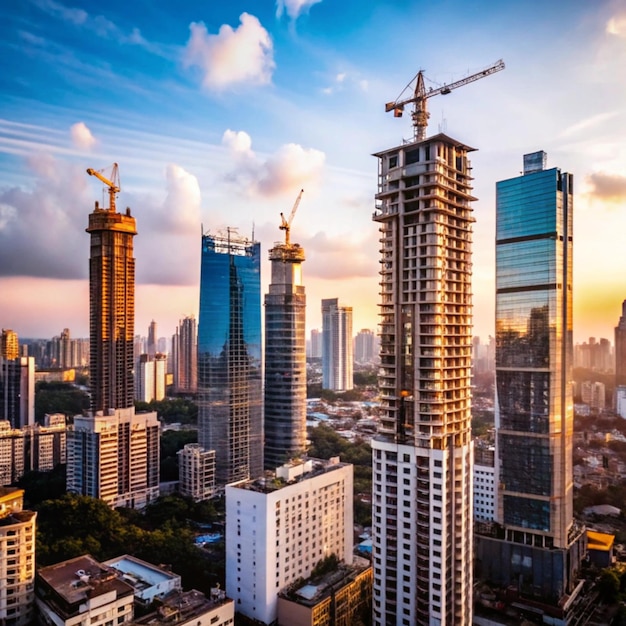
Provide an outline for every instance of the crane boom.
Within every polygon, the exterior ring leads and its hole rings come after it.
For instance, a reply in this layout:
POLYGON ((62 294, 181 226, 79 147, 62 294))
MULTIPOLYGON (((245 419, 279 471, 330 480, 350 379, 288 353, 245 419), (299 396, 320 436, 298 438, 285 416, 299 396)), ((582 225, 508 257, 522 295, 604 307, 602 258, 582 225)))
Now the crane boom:
POLYGON ((505 65, 503 60, 498 60, 497 62, 481 71, 449 84, 445 84, 438 88, 425 91, 423 70, 420 70, 394 102, 385 103, 385 112, 394 111, 394 117, 402 117, 405 105, 414 104, 414 110, 412 114, 413 125, 415 130, 415 140, 420 141, 425 139, 427 125, 430 115, 427 110, 426 102, 428 98, 438 95, 447 95, 453 90, 504 69, 505 65), (414 92, 412 97, 401 99, 402 95, 410 86, 415 80, 414 92))
POLYGON ((86 170, 88 174, 97 178, 109 188, 109 211, 115 212, 116 208, 116 195, 120 190, 119 176, 118 169, 118 164, 114 163, 112 167, 112 172, 111 176, 112 180, 107 179, 100 171, 89 168, 86 170))
POLYGON ((280 229, 285 231, 285 244, 286 246, 290 245, 290 229, 291 223, 294 217, 297 210, 303 194, 304 190, 301 189, 295 202, 292 209, 288 219, 285 219, 283 212, 280 213, 282 223, 279 227, 280 229))

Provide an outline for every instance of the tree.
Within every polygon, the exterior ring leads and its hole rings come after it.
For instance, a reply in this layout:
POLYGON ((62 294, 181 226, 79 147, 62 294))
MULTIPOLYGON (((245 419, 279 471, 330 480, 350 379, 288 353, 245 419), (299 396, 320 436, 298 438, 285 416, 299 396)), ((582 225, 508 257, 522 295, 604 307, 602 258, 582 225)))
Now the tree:
POLYGON ((42 423, 45 414, 62 413, 71 417, 82 414, 89 409, 90 403, 89 395, 72 384, 63 382, 53 382, 39 381, 35 387, 35 418, 37 422, 42 423))
POLYGON ((617 573, 611 569, 604 569, 600 574, 597 585, 600 596, 605 603, 614 603, 617 599, 620 587, 620 580, 617 573))

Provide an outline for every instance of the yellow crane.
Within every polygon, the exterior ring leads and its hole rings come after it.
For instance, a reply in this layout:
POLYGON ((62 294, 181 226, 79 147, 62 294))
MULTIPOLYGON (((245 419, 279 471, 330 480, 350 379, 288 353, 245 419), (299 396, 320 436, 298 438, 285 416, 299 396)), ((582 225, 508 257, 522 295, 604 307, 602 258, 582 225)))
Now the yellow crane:
POLYGON ((423 70, 419 71, 394 102, 385 103, 385 112, 394 111, 394 117, 402 117, 405 105, 414 104, 414 109, 412 115, 414 129, 415 141, 421 141, 425 139, 428 122, 430 115, 427 110, 427 99, 439 94, 448 95, 452 90, 490 75, 505 68, 504 60, 498 60, 495 64, 481 71, 449 84, 445 84, 438 88, 425 91, 423 70), (410 87, 415 80, 414 94, 410 98, 402 99, 403 95, 410 87))
POLYGON ((119 177, 118 164, 114 163, 112 167, 111 180, 108 179, 101 173, 106 170, 96 170, 89 168, 85 171, 90 175, 96 177, 108 187, 109 195, 109 211, 114 212, 116 211, 116 194, 120 192, 120 182, 119 177))
POLYGON ((301 189, 295 202, 292 209, 288 219, 287 220, 282 212, 280 214, 282 222, 279 228, 285 231, 285 246, 290 246, 290 229, 291 223, 294 217, 297 210, 303 194, 304 190, 301 189))

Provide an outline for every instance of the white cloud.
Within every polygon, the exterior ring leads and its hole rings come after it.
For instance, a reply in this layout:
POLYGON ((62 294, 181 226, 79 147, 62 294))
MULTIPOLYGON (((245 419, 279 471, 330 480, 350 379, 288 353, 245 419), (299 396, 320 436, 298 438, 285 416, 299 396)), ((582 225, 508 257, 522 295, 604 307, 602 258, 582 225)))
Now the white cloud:
POLYGON ((198 66, 203 73, 203 84, 206 88, 219 91, 241 83, 262 85, 270 83, 275 65, 273 58, 273 44, 269 34, 256 17, 244 12, 240 17, 240 26, 234 30, 230 25, 225 24, 220 27, 218 34, 209 34, 204 23, 191 23, 190 28, 191 34, 185 50, 185 61, 187 66, 198 66))
POLYGON ((70 129, 71 138, 74 145, 79 148, 86 149, 90 149, 98 142, 84 122, 79 122, 72 125, 70 129))
POLYGON ((227 177, 228 181, 244 186, 249 194, 270 197, 305 187, 316 187, 321 178, 325 162, 325 153, 312 148, 304 148, 298 144, 291 143, 283 145, 273 154, 264 159, 255 154, 251 148, 252 142, 250 136, 243 131, 226 130, 221 143, 238 159, 235 168, 227 177))
POLYGON ((606 26, 606 32, 613 35, 626 38, 626 12, 621 13, 623 14, 619 14, 610 18, 606 26))
POLYGON ((278 18, 282 17, 283 13, 286 13, 292 20, 296 20, 302 13, 307 12, 314 5, 322 1, 320 0, 277 0, 277 12, 276 14, 278 18))
POLYGON ((590 187, 589 195, 597 199, 613 203, 623 203, 626 199, 626 176, 604 172, 595 172, 586 177, 586 181, 590 187))

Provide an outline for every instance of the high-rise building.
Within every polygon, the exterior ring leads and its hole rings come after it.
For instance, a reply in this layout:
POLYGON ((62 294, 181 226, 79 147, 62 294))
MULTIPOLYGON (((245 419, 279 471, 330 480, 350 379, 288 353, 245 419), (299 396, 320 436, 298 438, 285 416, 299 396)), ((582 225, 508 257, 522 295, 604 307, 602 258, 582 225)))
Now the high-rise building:
POLYGON ((150 324, 148 329, 147 348, 147 354, 152 357, 157 353, 158 349, 157 328, 157 324, 155 320, 152 320, 150 324))
POLYGON ((312 329, 310 333, 310 351, 309 356, 312 358, 322 358, 322 332, 318 329, 312 329))
POLYGON ((616 327, 614 332, 615 340, 615 384, 616 388, 620 386, 626 386, 626 300, 624 300, 622 304, 622 314, 616 327))
POLYGON ((179 468, 179 490, 181 494, 190 497, 196 502, 208 499, 215 495, 215 450, 204 450, 198 443, 189 443, 177 452, 179 468))
POLYGON ((465 626, 472 622, 472 484, 471 383, 472 320, 471 283, 472 195, 469 147, 442 133, 379 152, 377 207, 373 217, 380 230, 380 308, 381 358, 379 380, 381 399, 381 425, 373 442, 373 624, 465 626))
POLYGON ((352 307, 341 306, 337 298, 322 300, 322 320, 323 324, 322 337, 322 388, 337 391, 345 391, 353 388, 353 347, 352 324, 352 307))
POLYGON ((134 399, 133 381, 134 359, 133 353, 134 329, 135 263, 133 255, 133 237, 137 234, 135 218, 131 216, 129 208, 124 215, 109 209, 101 209, 96 202, 96 208, 90 215, 87 231, 91 236, 91 250, 89 266, 90 284, 90 372, 91 406, 94 411, 102 411, 132 407, 134 399))
POLYGON ((268 625, 276 623, 279 592, 294 581, 309 576, 318 562, 332 555, 346 564, 352 564, 353 540, 353 465, 339 462, 338 457, 327 461, 311 459, 277 468, 275 480, 259 479, 226 486, 226 594, 235 600, 237 611, 249 618, 268 625))
POLYGON ((180 321, 172 340, 172 365, 174 384, 174 389, 177 393, 186 394, 195 394, 197 390, 197 323, 195 317, 192 315, 184 318, 180 321))
POLYGON ((271 267, 271 278, 268 292, 265 296, 265 368, 264 427, 265 444, 264 459, 266 469, 274 469, 288 461, 303 455, 307 446, 306 423, 306 349, 305 326, 306 301, 305 288, 302 282, 302 263, 304 259, 304 249, 298 245, 287 242, 275 245, 269 252, 271 267))
POLYGON ((367 364, 373 363, 378 356, 378 338, 375 332, 369 329, 363 329, 354 337, 354 363, 367 364))
POLYGON ((35 424, 35 366, 33 357, 19 357, 12 359, 0 359, 0 419, 7 419, 11 424, 12 428, 18 429, 35 424))
POLYGON ((135 375, 136 380, 135 389, 135 396, 136 400, 144 402, 159 401, 165 399, 166 381, 166 370, 167 358, 165 354, 157 353, 152 357, 147 354, 141 354, 136 364, 135 375))
POLYGON ((35 572, 35 527, 37 512, 23 510, 23 502, 24 490, 11 487, 0 487, 0 623, 15 626, 25 626, 33 623, 35 598, 34 588, 35 572))
POLYGON ((200 298, 198 333, 198 438, 202 449, 216 451, 216 481, 219 488, 234 481, 260 476, 263 470, 262 351, 260 279, 260 244, 228 231, 226 236, 202 235, 200 298))
POLYGON ((90 358, 91 412, 86 416, 76 416, 67 436, 67 490, 102 499, 110 505, 141 508, 159 496, 159 423, 155 412, 134 414, 134 318, 135 262, 133 255, 133 237, 137 233, 135 222, 128 208, 123 216, 115 211, 115 187, 110 187, 111 205, 108 209, 99 208, 97 201, 87 229, 91 236, 90 275, 90 358))
POLYGON ((18 336, 16 332, 10 329, 2 329, 2 333, 0 337, 0 358, 7 360, 11 360, 16 359, 19 355, 19 347, 18 336))
POLYGON ((538 603, 542 602, 562 612, 561 619, 567 620, 566 609, 576 603, 561 601, 575 590, 583 550, 584 534, 574 521, 572 451, 573 430, 572 365, 572 265, 573 177, 557 168, 546 169, 546 156, 543 151, 524 155, 523 175, 496 184, 496 435, 497 501, 496 524, 482 529, 477 544, 477 571, 482 578, 518 594, 517 602, 532 601, 533 613, 539 612, 538 603))

